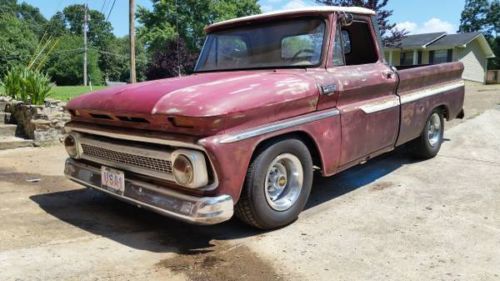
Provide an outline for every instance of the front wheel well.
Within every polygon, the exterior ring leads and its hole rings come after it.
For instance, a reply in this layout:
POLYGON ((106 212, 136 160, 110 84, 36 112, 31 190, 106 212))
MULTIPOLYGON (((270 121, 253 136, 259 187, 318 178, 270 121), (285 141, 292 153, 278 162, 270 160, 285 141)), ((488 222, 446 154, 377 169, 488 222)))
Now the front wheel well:
POLYGON ((437 106, 435 109, 441 110, 439 111, 442 112, 444 118, 448 121, 450 120, 450 115, 449 110, 447 106, 443 104, 444 105, 437 106))
POLYGON ((271 137, 260 142, 255 149, 252 156, 252 160, 262 151, 266 149, 269 145, 277 141, 293 138, 297 139, 301 141, 305 144, 309 151, 311 155, 313 161, 313 165, 321 168, 322 166, 321 154, 320 154, 316 143, 312 137, 308 133, 301 131, 297 131, 284 134, 271 137))

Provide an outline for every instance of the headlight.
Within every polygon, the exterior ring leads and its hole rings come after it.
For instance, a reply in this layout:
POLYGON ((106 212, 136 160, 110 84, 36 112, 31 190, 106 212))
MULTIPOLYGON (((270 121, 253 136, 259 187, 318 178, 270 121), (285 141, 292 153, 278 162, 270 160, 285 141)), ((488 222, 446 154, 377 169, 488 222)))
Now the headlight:
POLYGON ((79 145, 78 139, 78 135, 73 133, 67 135, 64 140, 64 145, 67 152, 70 157, 76 159, 80 158, 81 154, 80 143, 79 145))
POLYGON ((182 150, 177 150, 172 153, 172 169, 173 173, 176 183, 182 186, 193 188, 199 188, 208 185, 208 176, 206 162, 203 153, 196 151, 186 150, 180 149, 182 150))

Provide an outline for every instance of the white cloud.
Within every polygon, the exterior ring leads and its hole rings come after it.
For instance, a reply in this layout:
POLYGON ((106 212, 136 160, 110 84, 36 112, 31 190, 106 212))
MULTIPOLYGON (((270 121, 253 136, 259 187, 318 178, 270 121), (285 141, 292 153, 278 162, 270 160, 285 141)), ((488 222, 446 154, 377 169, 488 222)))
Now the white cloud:
POLYGON ((400 29, 404 29, 410 32, 410 34, 432 33, 435 32, 446 32, 450 34, 455 34, 457 29, 452 23, 436 18, 432 18, 420 25, 414 22, 408 21, 403 22, 396 24, 396 28, 400 29))
POLYGON ((397 29, 401 30, 405 30, 411 33, 415 33, 416 29, 417 31, 418 26, 416 23, 408 21, 406 21, 404 22, 398 23, 396 26, 397 29))
POLYGON ((457 28, 452 24, 450 23, 437 18, 433 18, 428 21, 424 23, 423 30, 424 30, 428 32, 436 32, 443 31, 449 33, 456 33, 457 28))
POLYGON ((285 10, 292 9, 296 9, 303 8, 307 6, 305 2, 302 0, 291 0, 293 1, 289 1, 283 8, 285 10))

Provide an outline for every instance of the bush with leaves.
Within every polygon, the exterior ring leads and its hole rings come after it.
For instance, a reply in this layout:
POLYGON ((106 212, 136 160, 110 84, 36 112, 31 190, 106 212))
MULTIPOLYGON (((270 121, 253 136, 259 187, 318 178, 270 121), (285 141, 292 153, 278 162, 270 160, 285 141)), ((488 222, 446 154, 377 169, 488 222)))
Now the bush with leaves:
POLYGON ((52 87, 51 84, 50 79, 47 75, 35 70, 24 67, 16 66, 7 72, 3 80, 2 85, 7 95, 11 98, 35 105, 40 105, 44 104, 45 100, 49 95, 52 87))
POLYGON ((24 91, 23 90, 24 81, 26 76, 27 76, 26 71, 27 73, 27 69, 19 66, 15 66, 8 71, 2 80, 2 87, 4 88, 5 94, 9 97, 13 99, 20 100, 25 100, 27 99, 24 91))

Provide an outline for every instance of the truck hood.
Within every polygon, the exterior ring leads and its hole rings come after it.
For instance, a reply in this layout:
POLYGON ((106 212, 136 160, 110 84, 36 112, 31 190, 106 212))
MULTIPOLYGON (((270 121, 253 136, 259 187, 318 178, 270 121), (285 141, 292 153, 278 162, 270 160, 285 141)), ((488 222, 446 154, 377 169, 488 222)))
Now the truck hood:
POLYGON ((141 83, 105 89, 75 98, 68 103, 67 109, 100 113, 119 114, 130 116, 155 116, 159 115, 192 117, 197 118, 214 118, 231 117, 235 119, 246 119, 243 117, 257 116, 264 122, 276 118, 289 109, 295 112, 290 114, 296 115, 315 110, 318 96, 315 80, 306 75, 304 70, 291 70, 289 71, 249 71, 206 73, 141 83), (292 102, 294 106, 285 106, 292 102))

